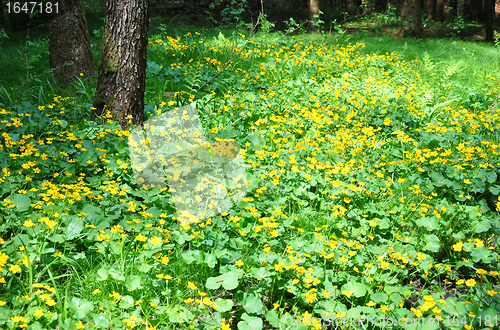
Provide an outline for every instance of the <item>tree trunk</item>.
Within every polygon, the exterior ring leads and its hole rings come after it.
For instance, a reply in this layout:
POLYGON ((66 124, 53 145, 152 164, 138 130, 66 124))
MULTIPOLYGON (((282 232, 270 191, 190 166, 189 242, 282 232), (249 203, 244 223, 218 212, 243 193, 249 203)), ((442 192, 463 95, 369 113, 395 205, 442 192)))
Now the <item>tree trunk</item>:
POLYGON ((374 11, 377 12, 384 12, 387 8, 387 0, 374 0, 374 11))
POLYGON ((471 17, 475 22, 480 22, 484 21, 483 6, 483 1, 481 0, 467 0, 470 9, 471 17))
POLYGON ((318 21, 319 14, 320 8, 320 0, 310 0, 309 5, 309 31, 313 33, 319 33, 319 31, 317 27, 314 23, 318 21))
POLYGON ((2 25, 3 27, 4 21, 4 5, 3 0, 0 0, 0 25, 2 25))
POLYGON ((85 77, 93 74, 95 70, 93 57, 91 49, 84 11, 83 0, 62 0, 58 2, 58 13, 53 12, 48 14, 49 24, 49 55, 50 67, 54 69, 54 75, 59 82, 63 83, 67 83, 73 80, 82 73, 85 77))
POLYGON ((421 0, 402 0, 401 13, 401 23, 399 29, 398 35, 401 37, 406 36, 420 36, 423 31, 421 15, 421 0))
POLYGON ((448 9, 450 10, 449 12, 452 18, 453 17, 457 17, 458 15, 458 0, 450 0, 449 3, 448 9))
POLYGON ((427 18, 427 19, 431 20, 434 19, 436 6, 436 0, 425 0, 425 11, 427 18))
POLYGON ((99 67, 99 74, 94 103, 93 119, 109 110, 113 120, 117 121, 124 129, 127 125, 130 115, 133 123, 139 125, 144 122, 144 100, 146 69, 146 55, 147 51, 149 22, 148 15, 148 0, 108 0, 102 52, 99 67))
POLYGON ((348 0, 347 5, 347 10, 350 16, 351 15, 357 15, 359 12, 360 7, 362 3, 362 1, 360 0, 348 0))
POLYGON ((494 35, 493 30, 494 32, 493 26, 495 14, 495 0, 486 0, 485 3, 486 24, 486 41, 491 42, 495 41, 494 40, 494 35))
MULTIPOLYGON (((443 13, 444 7, 444 0, 436 0, 435 18, 436 21, 443 21, 444 19, 443 13)), ((476 0, 471 0, 474 1, 478 1, 476 0)))

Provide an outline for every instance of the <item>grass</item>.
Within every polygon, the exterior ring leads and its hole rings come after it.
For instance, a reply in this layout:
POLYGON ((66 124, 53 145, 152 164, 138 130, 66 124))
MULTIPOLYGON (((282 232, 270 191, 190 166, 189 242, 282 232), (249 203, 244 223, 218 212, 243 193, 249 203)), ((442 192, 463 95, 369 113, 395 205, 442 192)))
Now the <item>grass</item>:
MULTIPOLYGON (((90 122, 91 81, 79 80, 78 93, 68 96, 54 95, 45 88, 39 101, 28 93, 14 98, 6 85, 0 121, 0 179, 1 183, 0 326, 4 328, 54 329, 200 329, 325 328, 334 322, 342 328, 363 322, 370 329, 389 328, 388 319, 401 325, 424 320, 430 329, 497 328, 500 307, 499 262, 500 116, 497 100, 499 93, 499 51, 492 46, 459 41, 396 39, 358 35, 320 36, 234 33, 177 29, 151 38, 148 54, 146 110, 150 119, 196 101, 202 134, 210 141, 240 146, 239 159, 245 164, 246 182, 238 188, 248 191, 231 208, 207 218, 186 224, 176 209, 186 201, 194 202, 200 194, 178 199, 171 185, 180 183, 171 176, 170 187, 141 187, 135 179, 140 172, 131 161, 131 152, 141 155, 145 150, 128 149, 130 130, 123 130, 106 116, 100 123, 90 122)), ((157 122, 157 132, 167 137, 171 127, 157 122)), ((226 182, 234 195, 238 183, 226 182)))

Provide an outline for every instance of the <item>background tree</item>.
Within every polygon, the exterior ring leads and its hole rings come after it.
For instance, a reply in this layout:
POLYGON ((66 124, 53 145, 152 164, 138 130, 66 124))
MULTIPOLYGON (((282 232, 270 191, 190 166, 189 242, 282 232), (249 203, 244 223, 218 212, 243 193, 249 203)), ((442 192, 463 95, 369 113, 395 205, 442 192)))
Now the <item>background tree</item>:
POLYGON ((473 20, 477 22, 480 22, 484 20, 483 11, 483 1, 473 0, 467 0, 466 3, 470 10, 470 15, 473 20))
POLYGON ((362 3, 362 0, 347 0, 347 9, 349 14, 352 15, 356 15, 359 11, 359 9, 362 3))
POLYGON ((310 8, 309 15, 309 31, 315 33, 319 33, 319 31, 316 24, 318 21, 320 9, 320 0, 310 0, 309 4, 310 8))
POLYGON ((127 123, 129 114, 134 124, 141 124, 144 120, 144 100, 146 69, 146 55, 147 51, 149 22, 148 13, 148 0, 108 0, 106 6, 106 19, 103 40, 103 47, 99 67, 99 74, 94 103, 93 119, 102 114, 106 109, 110 111, 114 120, 124 127, 127 123))
POLYGON ((418 36, 422 34, 423 30, 421 15, 422 14, 421 7, 421 0, 402 0, 401 9, 401 21, 399 29, 398 34, 401 37, 408 35, 418 36))
MULTIPOLYGON (((443 13, 444 9, 444 0, 436 0, 436 4, 435 13, 434 17, 436 21, 443 21, 444 19, 443 13)), ((476 0, 471 0, 474 1, 478 1, 476 0)))
POLYGON ((494 31, 493 27, 495 15, 495 0, 485 0, 485 4, 486 22, 486 41, 493 42, 494 40, 494 31))
POLYGON ((48 14, 49 40, 49 53, 50 67, 54 69, 54 74, 57 80, 63 83, 66 83, 72 80, 81 73, 85 75, 92 75, 95 70, 94 62, 90 44, 84 9, 83 0, 62 0, 58 1, 58 14, 55 10, 48 14))
POLYGON ((425 0, 424 9, 425 9, 425 13, 427 17, 427 19, 434 19, 435 12, 436 8, 436 0, 425 0))

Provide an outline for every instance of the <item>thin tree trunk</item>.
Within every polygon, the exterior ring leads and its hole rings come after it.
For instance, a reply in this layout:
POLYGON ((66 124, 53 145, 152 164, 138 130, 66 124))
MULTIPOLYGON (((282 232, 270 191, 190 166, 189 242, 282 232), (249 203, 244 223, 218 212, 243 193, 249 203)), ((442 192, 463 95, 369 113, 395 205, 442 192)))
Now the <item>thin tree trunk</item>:
POLYGON ((147 51, 149 22, 148 15, 148 0, 108 0, 102 52, 99 68, 99 74, 94 103, 93 119, 109 110, 113 120, 117 121, 122 127, 126 127, 130 116, 133 123, 138 125, 144 122, 144 100, 146 69, 146 55, 147 51))
POLYGON ((54 13, 48 14, 49 24, 49 53, 50 67, 54 69, 54 75, 56 79, 63 83, 67 83, 73 80, 82 73, 86 76, 92 75, 95 70, 93 57, 90 44, 87 26, 85 18, 83 0, 60 0, 58 3, 58 13, 54 13))
POLYGON ((309 31, 313 33, 319 33, 319 31, 316 25, 315 24, 318 20, 320 8, 320 1, 318 0, 310 0, 309 21, 309 31))
POLYGON ((486 41, 493 42, 494 40, 494 32, 493 34, 494 29, 493 26, 495 14, 495 0, 486 0, 485 3, 486 23, 486 41))
POLYGON ((347 5, 347 10, 350 16, 351 15, 357 15, 359 11, 360 5, 361 7, 362 1, 360 0, 348 0, 347 5))
POLYGON ((398 34, 401 37, 409 35, 414 36, 420 36, 423 31, 421 15, 421 0, 403 0, 401 10, 401 22, 398 34))
POLYGON ((470 8, 471 18, 476 22, 480 22, 484 21, 483 6, 483 1, 481 0, 470 0, 466 1, 468 2, 470 8))
POLYGON ((431 20, 434 19, 436 6, 436 0, 425 0, 425 12, 427 16, 427 19, 431 20))
POLYGON ((451 7, 451 9, 450 13, 452 17, 457 17, 458 13, 458 0, 450 0, 449 3, 449 10, 451 7))
MULTIPOLYGON (((435 18, 436 21, 443 21, 444 19, 443 13, 444 7, 444 0, 436 0, 435 18)), ((475 1, 477 0, 473 0, 471 1, 475 1)))
POLYGON ((3 0, 0 0, 0 25, 2 25, 3 27, 4 21, 4 5, 3 0))

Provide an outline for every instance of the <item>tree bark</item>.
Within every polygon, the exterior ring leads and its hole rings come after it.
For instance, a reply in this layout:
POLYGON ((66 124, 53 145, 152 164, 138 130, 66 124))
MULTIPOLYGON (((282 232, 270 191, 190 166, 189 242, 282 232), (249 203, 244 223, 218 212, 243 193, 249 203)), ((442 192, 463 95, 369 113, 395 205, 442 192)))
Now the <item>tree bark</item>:
POLYGON ((360 0, 348 0, 347 5, 347 10, 350 16, 351 15, 356 15, 359 13, 359 9, 362 3, 362 1, 360 0))
POLYGON ((144 121, 144 99, 146 72, 146 55, 147 51, 149 22, 148 15, 148 0, 108 0, 102 52, 99 68, 99 74, 92 116, 93 120, 107 111, 111 112, 112 118, 124 128, 127 124, 130 116, 133 123, 140 126, 144 121))
POLYGON ((319 33, 319 31, 317 27, 314 23, 318 21, 319 14, 320 8, 320 0, 310 0, 309 5, 309 31, 313 33, 319 33))
POLYGON ((398 35, 401 37, 406 36, 419 36, 422 34, 423 30, 421 15, 421 0, 402 0, 401 13, 401 23, 399 29, 398 35))
POLYGON ((427 18, 427 19, 431 20, 434 19, 436 6, 436 0, 425 0, 425 11, 427 18))
POLYGON ((0 25, 2 25, 3 27, 4 21, 4 5, 3 0, 0 0, 0 25))
POLYGON ((59 82, 64 83, 68 83, 73 80, 82 73, 86 76, 92 75, 95 70, 93 57, 90 44, 87 26, 84 11, 83 0, 60 0, 58 3, 58 14, 54 11, 48 14, 49 24, 49 55, 50 67, 54 69, 54 75, 59 82))
POLYGON ((481 0, 468 0, 467 2, 469 6, 472 20, 476 22, 480 22, 484 21, 483 6, 483 1, 481 0))
POLYGON ((386 10, 387 6, 387 0, 374 0, 374 11, 377 12, 384 12, 386 10))
POLYGON ((486 38, 485 40, 489 42, 493 42, 494 40, 494 30, 493 26, 495 15, 495 0, 485 0, 485 4, 486 24, 486 38))
MULTIPOLYGON (((436 21, 443 21, 444 19, 443 13, 444 7, 444 0, 436 0, 435 18, 436 21)), ((474 0, 472 1, 476 1, 478 0, 474 0)))
POLYGON ((458 15, 458 0, 450 0, 448 9, 450 10, 450 13, 452 17, 457 17, 458 15), (451 7, 451 11, 450 9, 451 7))

